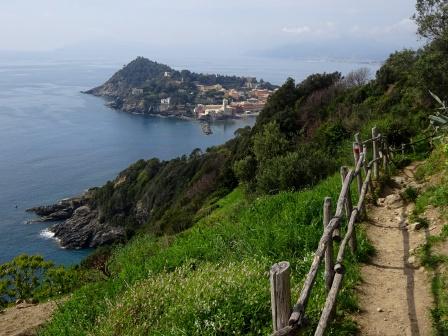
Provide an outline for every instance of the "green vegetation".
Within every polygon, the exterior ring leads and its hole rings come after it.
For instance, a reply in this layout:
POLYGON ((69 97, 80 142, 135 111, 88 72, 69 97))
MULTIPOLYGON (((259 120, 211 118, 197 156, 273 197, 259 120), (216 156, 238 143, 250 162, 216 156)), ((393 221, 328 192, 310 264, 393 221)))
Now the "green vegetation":
POLYGON ((407 202, 415 202, 418 196, 418 190, 413 187, 408 186, 401 194, 401 197, 407 202))
MULTIPOLYGON (((431 312, 433 320, 436 335, 446 335, 448 332, 448 267, 448 253, 439 247, 446 246, 448 239, 448 225, 445 225, 439 235, 430 236, 426 244, 420 249, 419 254, 422 264, 431 271, 432 280, 431 287, 434 298, 435 305, 431 312)), ((445 221, 448 217, 448 181, 445 175, 447 168, 448 153, 446 143, 446 138, 443 136, 440 144, 438 144, 432 154, 418 170, 418 176, 420 180, 429 179, 431 186, 419 195, 415 201, 416 205, 415 209, 412 215, 413 220, 422 223, 424 227, 428 227, 430 223, 424 216, 425 211, 429 206, 436 207, 438 211, 445 221)))
MULTIPOLYGON (((223 145, 211 148, 204 153, 197 149, 189 155, 168 161, 154 159, 138 161, 105 185, 94 190, 89 206, 98 211, 101 224, 125 227, 129 240, 126 245, 102 249, 84 262, 83 266, 100 270, 104 276, 75 290, 41 332, 40 336, 61 335, 190 335, 267 334, 270 330, 269 286, 267 273, 274 262, 289 260, 292 267, 292 283, 295 293, 299 291, 322 233, 322 204, 324 197, 329 196, 336 200, 340 187, 340 176, 334 173, 341 164, 350 164, 353 160, 351 151, 352 135, 359 130, 363 139, 370 138, 372 126, 376 125, 391 145, 397 147, 425 137, 430 125, 428 119, 435 106, 430 90, 443 100, 448 96, 448 48, 445 18, 436 13, 447 10, 440 1, 418 0, 416 19, 422 35, 429 38, 427 45, 417 51, 403 50, 391 54, 373 80, 367 82, 363 70, 344 77, 338 72, 312 75, 297 85, 291 78, 270 97, 255 126, 238 130, 232 140, 223 145)), ((201 75, 172 71, 170 79, 165 79, 164 72, 172 70, 139 57, 108 83, 113 86, 125 79, 134 86, 143 88, 143 94, 148 104, 175 92, 178 102, 189 102, 188 94, 194 81, 208 84, 241 85, 239 78, 201 75), (154 82, 147 81, 148 76, 155 77, 154 82)), ((328 335, 354 335, 356 327, 348 316, 357 310, 355 287, 360 280, 358 261, 367 259, 372 249, 362 232, 358 235, 359 249, 356 256, 350 254, 334 320, 328 331, 328 335)), ((403 197, 416 201, 415 218, 424 221, 421 216, 428 204, 446 206, 448 199, 448 188, 444 179, 441 184, 420 194, 413 189, 406 190, 403 197)), ((433 289, 437 305, 433 312, 434 322, 441 335, 447 333, 448 277, 440 271, 433 280, 433 289)), ((307 310, 310 325, 305 334, 312 334, 325 299, 325 292, 321 270, 307 310)), ((432 248, 448 236, 446 227, 441 236, 433 239, 422 250, 423 262, 435 270, 441 270, 447 259, 432 253, 432 248)), ((421 179, 445 169, 446 150, 439 146, 419 173, 421 179)), ((398 168, 411 158, 421 158, 433 148, 423 141, 413 147, 405 147, 405 154, 394 157, 398 168)), ((35 281, 45 279, 31 275, 18 288, 24 288, 24 296, 34 296, 35 281)), ((1 291, 10 290, 14 283, 0 282, 1 291)))
POLYGON ((241 90, 246 89, 246 84, 256 85, 260 88, 264 88, 273 90, 275 86, 262 80, 258 81, 254 78, 250 78, 215 74, 200 74, 191 72, 187 70, 177 71, 166 65, 151 61, 143 57, 138 57, 125 66, 111 77, 107 82, 100 86, 86 92, 89 93, 108 96, 115 99, 115 107, 122 108, 124 103, 130 104, 131 103, 142 104, 139 108, 139 112, 149 112, 159 106, 162 99, 170 97, 170 102, 171 108, 181 107, 191 114, 195 104, 202 103, 221 103, 223 98, 223 93, 217 90, 210 90, 206 92, 202 92, 198 89, 198 85, 212 86, 219 85, 226 89, 232 89, 241 90), (135 94, 132 90, 133 88, 143 90, 135 94))
POLYGON ((81 286, 89 281, 95 281, 99 278, 91 271, 82 270, 78 268, 67 268, 60 266, 55 266, 52 262, 46 261, 40 256, 29 256, 24 254, 16 257, 9 262, 0 265, 0 308, 3 307, 16 300, 42 300, 66 294, 81 286))
MULTIPOLYGON (((335 175, 310 190, 298 192, 282 192, 274 196, 263 196, 251 202, 246 199, 242 190, 238 188, 217 203, 214 211, 200 220, 194 227, 178 235, 155 238, 142 235, 115 251, 108 266, 111 276, 108 280, 88 285, 75 292, 69 301, 61 308, 41 335, 60 335, 62 331, 68 335, 142 335, 150 333, 156 335, 194 334, 209 335, 246 334, 267 334, 270 328, 270 315, 268 270, 273 263, 282 260, 289 260, 292 265, 294 294, 298 291, 312 260, 313 254, 322 233, 322 203, 325 196, 331 196, 336 200, 340 187, 340 177, 335 175)), ((362 233, 360 237, 360 249, 357 256, 350 256, 344 288, 331 334, 350 335, 354 327, 345 315, 356 310, 356 296, 353 289, 359 279, 358 265, 353 260, 366 258, 372 249, 362 233)), ((324 277, 320 275, 310 303, 309 316, 312 326, 316 325, 325 298, 324 277)))

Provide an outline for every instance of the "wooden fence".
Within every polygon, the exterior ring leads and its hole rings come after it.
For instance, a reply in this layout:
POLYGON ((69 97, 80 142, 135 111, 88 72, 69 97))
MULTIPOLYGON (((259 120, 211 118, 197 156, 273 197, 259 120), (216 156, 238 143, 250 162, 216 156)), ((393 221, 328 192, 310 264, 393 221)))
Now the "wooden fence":
POLYGON ((273 327, 273 336, 294 335, 306 327, 306 309, 309 298, 314 285, 320 264, 324 259, 325 267, 324 275, 327 292, 326 301, 321 314, 319 322, 314 335, 319 336, 323 335, 332 317, 336 304, 338 292, 341 288, 344 275, 344 257, 348 245, 353 253, 357 250, 356 232, 356 223, 365 213, 365 201, 367 193, 373 186, 373 180, 378 180, 381 172, 386 172, 393 156, 393 151, 389 146, 385 138, 377 133, 376 126, 372 130, 372 137, 362 142, 358 134, 355 135, 355 140, 353 144, 354 168, 341 167, 341 173, 342 187, 336 205, 336 210, 331 216, 332 201, 330 197, 324 198, 323 213, 323 222, 324 230, 322 235, 312 263, 295 306, 291 308, 290 271, 289 262, 281 262, 272 266, 270 274, 272 315, 273 327), (348 222, 345 235, 341 241, 340 228, 341 220, 345 214, 348 222), (356 206, 352 205, 351 186, 356 180, 356 191, 358 195, 358 200, 356 206), (337 257, 333 255, 333 241, 340 242, 337 257), (370 155, 368 152, 368 148, 372 150, 370 155))

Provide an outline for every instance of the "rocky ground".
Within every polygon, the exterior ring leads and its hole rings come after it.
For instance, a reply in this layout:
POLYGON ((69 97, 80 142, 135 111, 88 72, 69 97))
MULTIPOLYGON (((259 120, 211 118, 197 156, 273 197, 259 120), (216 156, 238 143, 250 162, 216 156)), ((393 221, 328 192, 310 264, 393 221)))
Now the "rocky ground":
POLYGON ((36 207, 27 210, 41 216, 39 221, 60 221, 48 229, 53 232, 63 247, 75 249, 78 248, 91 248, 110 243, 120 242, 125 239, 126 233, 124 228, 112 226, 107 223, 99 220, 99 211, 92 206, 91 197, 91 193, 87 192, 80 196, 62 200, 56 204, 36 207))
POLYGON ((405 168, 401 174, 393 179, 394 185, 385 190, 384 198, 380 198, 377 205, 370 206, 367 211, 369 219, 365 226, 369 238, 372 242, 376 250, 376 254, 369 263, 362 266, 362 273, 363 283, 358 287, 361 311, 356 320, 360 327, 360 335, 373 336, 390 336, 405 335, 409 336, 432 335, 431 327, 430 310, 432 306, 432 298, 430 288, 431 280, 426 270, 418 264, 418 259, 415 255, 416 248, 425 243, 429 235, 441 230, 432 224, 429 228, 423 228, 420 224, 410 222, 409 217, 414 205, 405 203, 400 195, 409 185, 419 190, 425 186, 415 183, 414 174, 417 167, 415 164, 405 168))
POLYGON ((0 313, 0 336, 28 336, 35 335, 38 328, 49 319, 57 307, 57 303, 53 301, 45 303, 36 304, 21 303, 0 313))

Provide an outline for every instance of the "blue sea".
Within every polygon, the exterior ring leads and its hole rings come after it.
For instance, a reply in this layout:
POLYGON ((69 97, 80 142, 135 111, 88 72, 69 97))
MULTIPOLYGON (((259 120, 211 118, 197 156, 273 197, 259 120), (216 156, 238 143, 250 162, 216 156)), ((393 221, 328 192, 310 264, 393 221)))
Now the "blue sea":
MULTIPOLYGON (((36 217, 24 210, 34 206, 53 203, 63 198, 79 194, 89 187, 100 186, 138 159, 156 157, 168 159, 184 154, 188 154, 195 148, 205 148, 223 143, 232 137, 238 128, 254 124, 255 118, 218 122, 212 125, 213 135, 204 135, 198 122, 128 114, 105 107, 103 99, 79 93, 102 83, 121 67, 123 63, 98 61, 36 61, 0 61, 0 264, 21 253, 39 254, 59 264, 75 264, 92 251, 61 249, 55 240, 48 235, 45 229, 51 224, 31 222, 36 217)), ((289 75, 299 80, 316 71, 348 71, 366 65, 343 62, 339 63, 293 62, 279 63, 258 61, 234 63, 230 66, 224 63, 202 62, 187 64, 185 60, 170 60, 175 68, 188 68, 193 71, 256 76, 280 85, 289 75)), ((378 66, 369 64, 373 71, 378 66)))

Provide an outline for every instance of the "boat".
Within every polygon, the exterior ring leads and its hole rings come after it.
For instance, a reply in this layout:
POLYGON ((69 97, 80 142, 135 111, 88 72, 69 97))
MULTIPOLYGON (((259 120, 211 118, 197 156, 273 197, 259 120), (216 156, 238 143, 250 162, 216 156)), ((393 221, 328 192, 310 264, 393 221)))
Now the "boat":
POLYGON ((207 135, 211 135, 213 133, 211 127, 209 123, 205 122, 203 123, 201 123, 201 127, 203 132, 207 135))

